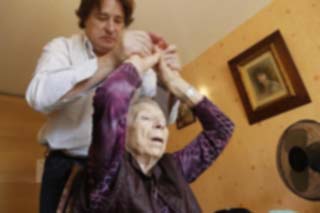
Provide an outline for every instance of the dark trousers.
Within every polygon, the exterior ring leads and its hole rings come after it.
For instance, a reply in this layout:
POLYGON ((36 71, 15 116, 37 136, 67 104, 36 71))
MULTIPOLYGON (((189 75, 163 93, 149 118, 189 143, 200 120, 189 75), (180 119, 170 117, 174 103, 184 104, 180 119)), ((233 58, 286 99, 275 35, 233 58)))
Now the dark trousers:
POLYGON ((51 151, 47 157, 45 162, 40 195, 40 213, 56 213, 57 208, 59 203, 62 192, 70 174, 72 168, 75 163, 85 166, 87 160, 83 158, 79 158, 67 156, 63 152, 59 151, 51 151))

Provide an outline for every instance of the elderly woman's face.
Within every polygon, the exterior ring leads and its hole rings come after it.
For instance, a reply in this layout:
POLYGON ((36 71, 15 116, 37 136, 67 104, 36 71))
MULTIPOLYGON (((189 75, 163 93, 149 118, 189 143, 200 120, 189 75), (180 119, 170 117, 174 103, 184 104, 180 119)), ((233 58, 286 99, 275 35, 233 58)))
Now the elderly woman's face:
POLYGON ((166 125, 166 121, 163 113, 158 106, 148 103, 141 103, 136 106, 137 108, 135 115, 128 125, 128 133, 127 148, 131 151, 138 155, 145 156, 156 157, 160 158, 166 150, 166 146, 168 137, 168 130, 166 125))

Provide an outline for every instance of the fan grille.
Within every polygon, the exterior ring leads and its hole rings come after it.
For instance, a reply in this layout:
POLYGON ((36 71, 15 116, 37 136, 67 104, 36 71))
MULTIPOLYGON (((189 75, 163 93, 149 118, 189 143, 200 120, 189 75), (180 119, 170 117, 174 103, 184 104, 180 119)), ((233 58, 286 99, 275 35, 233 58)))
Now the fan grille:
POLYGON ((310 168, 310 158, 308 154, 308 147, 320 141, 320 125, 318 122, 310 120, 303 120, 295 123, 287 128, 281 137, 280 140, 277 151, 277 160, 278 170, 282 179, 290 190, 297 195, 303 198, 310 200, 320 200, 320 173, 310 168))

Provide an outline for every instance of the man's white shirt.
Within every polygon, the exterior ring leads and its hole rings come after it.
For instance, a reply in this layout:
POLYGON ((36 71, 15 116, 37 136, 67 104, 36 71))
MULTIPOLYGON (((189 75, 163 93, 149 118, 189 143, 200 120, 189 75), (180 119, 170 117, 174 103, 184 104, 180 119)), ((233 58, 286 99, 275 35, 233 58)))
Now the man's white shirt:
MULTIPOLYGON (((86 156, 88 153, 88 149, 91 142, 93 107, 93 97, 95 92, 95 88, 84 92, 71 99, 60 99, 78 83, 93 76, 98 67, 97 62, 97 58, 93 52, 91 44, 84 34, 76 34, 68 38, 63 37, 55 38, 44 47, 42 54, 39 60, 33 77, 26 91, 26 97, 27 101, 31 107, 40 112, 47 114, 47 121, 40 131, 38 137, 40 143, 47 144, 51 150, 63 150, 71 155, 80 156, 86 156)), ((156 74, 153 70, 149 70, 143 77, 143 81, 141 90, 141 94, 152 97, 157 95, 156 99, 162 106, 164 111, 168 111, 165 106, 168 104, 168 94, 157 86, 156 74)), ((168 116, 170 122, 175 122, 179 103, 176 102, 168 116)))

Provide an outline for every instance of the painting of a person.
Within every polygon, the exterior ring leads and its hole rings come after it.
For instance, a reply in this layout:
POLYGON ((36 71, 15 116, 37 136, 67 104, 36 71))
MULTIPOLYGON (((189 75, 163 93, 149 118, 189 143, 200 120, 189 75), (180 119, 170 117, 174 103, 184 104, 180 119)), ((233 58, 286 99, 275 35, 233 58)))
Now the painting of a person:
POLYGON ((269 72, 263 69, 259 69, 254 72, 254 82, 256 86, 256 93, 257 99, 262 99, 274 94, 275 93, 279 91, 283 88, 279 82, 271 77, 270 76, 269 72))

